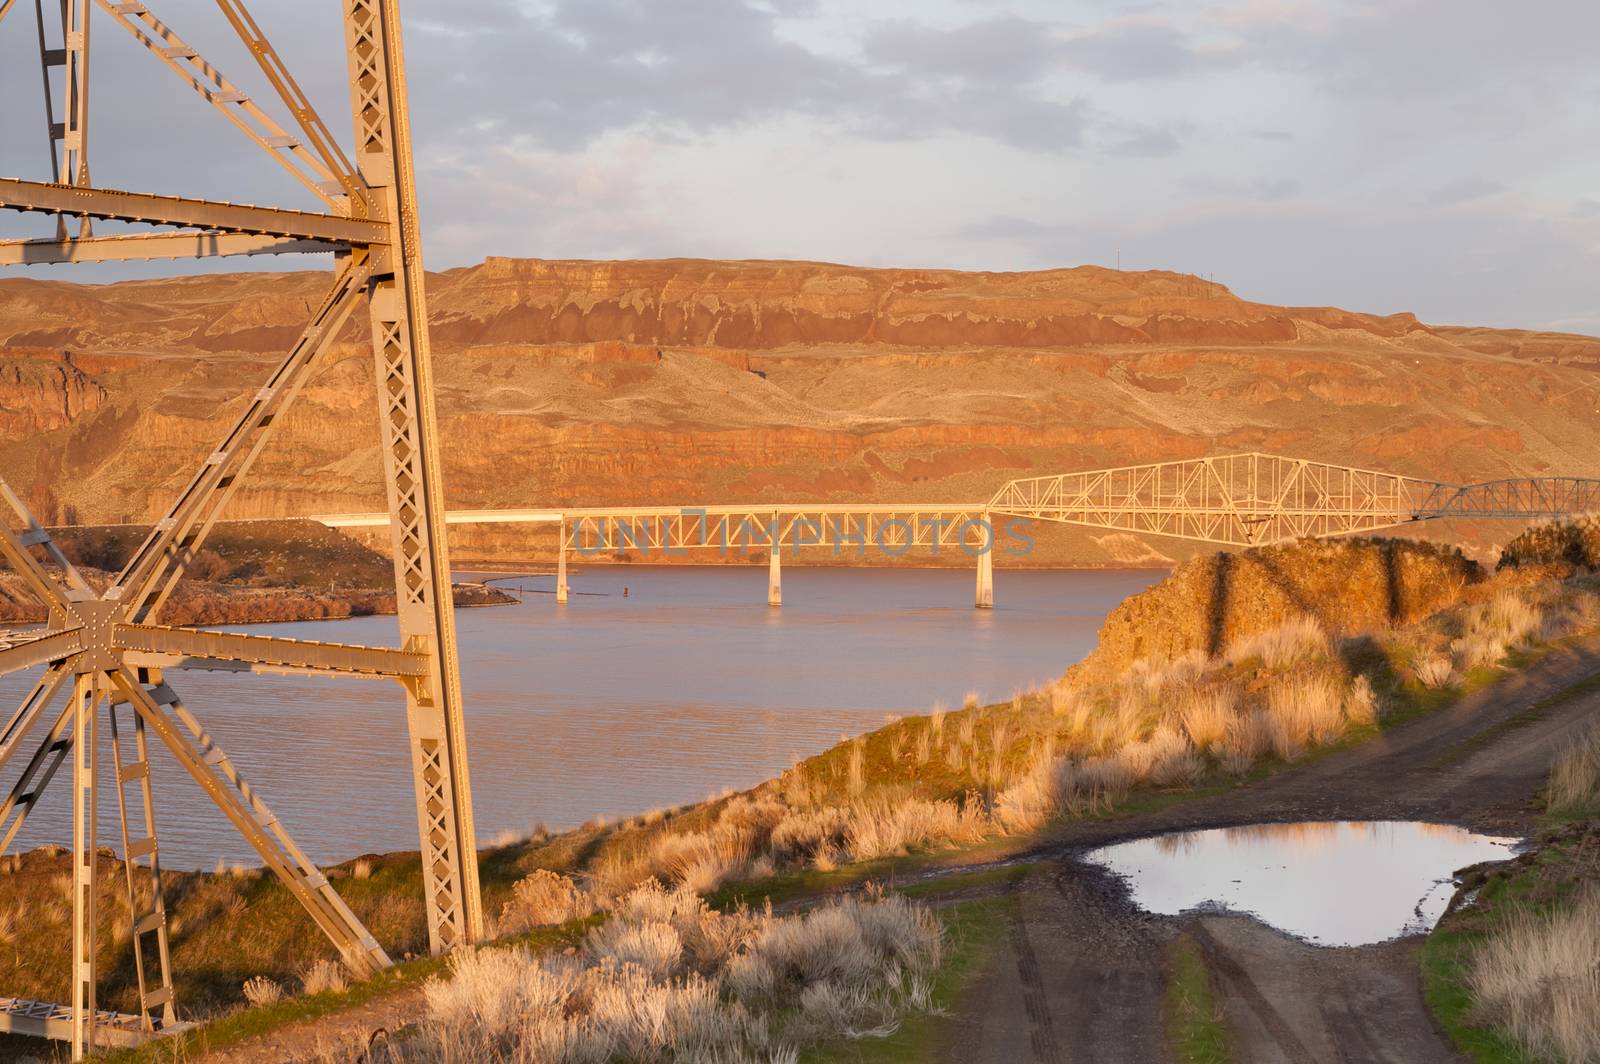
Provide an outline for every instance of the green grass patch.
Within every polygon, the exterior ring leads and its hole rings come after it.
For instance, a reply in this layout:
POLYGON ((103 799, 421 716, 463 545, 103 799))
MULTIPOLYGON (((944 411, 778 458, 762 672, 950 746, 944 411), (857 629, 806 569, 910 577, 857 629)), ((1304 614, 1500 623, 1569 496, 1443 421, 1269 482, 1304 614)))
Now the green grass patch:
POLYGON ((1163 1020, 1169 1051, 1182 1064, 1228 1064, 1231 1058, 1227 1031, 1211 974, 1200 945, 1189 934, 1181 934, 1168 948, 1168 980, 1163 1002, 1163 1020))
MULTIPOLYGON (((1487 874, 1470 873, 1467 882, 1479 890, 1473 904, 1447 916, 1424 942, 1420 962, 1425 1002, 1457 1048, 1476 1064, 1534 1064, 1535 1059, 1501 1033, 1483 1024, 1474 1012, 1472 996, 1466 984, 1473 952, 1514 912, 1550 914, 1572 902, 1583 885, 1593 879, 1593 850, 1600 837, 1600 828, 1592 824, 1564 824, 1545 820, 1550 825, 1537 851, 1488 870, 1487 874)), ((1570 687, 1549 697, 1556 702, 1570 696, 1570 687)))
POLYGON ((1436 931, 1429 935, 1422 948, 1421 963, 1425 1001, 1437 1021, 1460 1052, 1477 1064, 1535 1064, 1532 1060, 1500 1033, 1474 1024, 1472 1018, 1472 1000, 1465 983, 1471 949, 1483 938, 1482 934, 1436 931))

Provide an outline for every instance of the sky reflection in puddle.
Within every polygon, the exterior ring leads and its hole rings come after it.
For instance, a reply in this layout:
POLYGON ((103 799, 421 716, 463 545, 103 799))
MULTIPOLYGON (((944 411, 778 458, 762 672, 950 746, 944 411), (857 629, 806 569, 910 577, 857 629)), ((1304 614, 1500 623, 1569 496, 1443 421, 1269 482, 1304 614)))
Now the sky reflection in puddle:
POLYGON ((1251 914, 1271 926, 1319 945, 1342 946, 1374 943, 1430 929, 1442 915, 1454 891, 1451 873, 1467 865, 1510 857, 1520 840, 1479 835, 1454 826, 1412 822, 1326 822, 1257 825, 1156 836, 1094 850, 1086 859, 1126 878, 1135 905, 1166 916, 1204 908, 1251 914))

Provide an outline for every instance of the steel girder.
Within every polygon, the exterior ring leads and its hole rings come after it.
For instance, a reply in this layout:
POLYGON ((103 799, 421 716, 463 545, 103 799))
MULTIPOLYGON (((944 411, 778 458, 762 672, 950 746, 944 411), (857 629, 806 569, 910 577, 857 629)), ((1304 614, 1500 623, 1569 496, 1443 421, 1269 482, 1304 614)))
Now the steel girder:
POLYGON ((0 178, 0 208, 58 217, 55 238, 0 241, 0 265, 334 251, 334 281, 312 320, 109 587, 90 586, 4 481, 0 482, 0 560, 16 570, 48 610, 47 626, 0 638, 0 674, 45 665, 43 675, 0 732, 0 767, 31 748, 16 784, 0 804, 0 852, 4 852, 60 767, 72 760, 74 814, 74 1001, 62 1006, 0 997, 0 1030, 71 1039, 75 1055, 181 1028, 173 1005, 146 736, 159 740, 238 829, 358 973, 385 967, 390 960, 166 681, 164 670, 195 669, 391 679, 406 693, 430 943, 436 953, 478 940, 482 922, 448 560, 415 188, 412 170, 397 0, 344 0, 342 6, 356 153, 347 158, 240 0, 217 2, 299 131, 292 134, 141 2, 64 0, 59 49, 46 39, 56 28, 36 4, 54 182, 0 178), (393 649, 198 631, 159 624, 159 613, 287 410, 363 300, 370 315, 402 647, 393 649), (96 188, 88 172, 89 11, 96 5, 329 207, 322 213, 96 188), (111 1014, 95 1007, 94 935, 96 728, 102 715, 109 719, 139 994, 138 1014, 111 1014), (94 236, 92 219, 181 230, 94 236), (149 883, 155 907, 133 905, 136 885, 149 883), (72 692, 66 708, 53 715, 50 705, 63 690, 72 692), (66 70, 58 101, 51 71, 66 70))

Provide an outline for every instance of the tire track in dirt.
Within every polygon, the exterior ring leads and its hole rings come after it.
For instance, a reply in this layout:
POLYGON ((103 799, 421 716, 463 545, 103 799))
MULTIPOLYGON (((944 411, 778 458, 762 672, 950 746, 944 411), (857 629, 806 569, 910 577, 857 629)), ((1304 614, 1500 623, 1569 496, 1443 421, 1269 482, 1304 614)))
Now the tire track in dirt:
POLYGON ((1247 970, 1232 957, 1202 922, 1198 922, 1189 930, 1202 949, 1207 965, 1220 979, 1219 989, 1229 996, 1243 999, 1289 1064, 1318 1064, 1317 1060, 1296 1035, 1293 1028, 1262 992, 1247 970))
POLYGON ((1063 1064, 1054 1029, 1051 1011, 1044 991, 1039 963, 1019 904, 1011 918, 1009 930, 1012 947, 1015 954, 1018 977, 1022 985, 1024 1011, 1032 1027, 1029 1039, 1036 1064, 1063 1064))

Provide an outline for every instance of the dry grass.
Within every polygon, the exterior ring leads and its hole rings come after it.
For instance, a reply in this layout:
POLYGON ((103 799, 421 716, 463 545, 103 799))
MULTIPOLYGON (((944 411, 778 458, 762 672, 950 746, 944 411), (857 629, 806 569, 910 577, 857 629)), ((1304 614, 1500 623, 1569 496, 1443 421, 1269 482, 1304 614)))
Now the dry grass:
POLYGON ((348 988, 349 983, 345 969, 340 962, 329 959, 318 959, 302 975, 302 986, 304 994, 313 995, 327 991, 341 992, 348 988))
POLYGON ((1284 760, 1294 760, 1309 746, 1322 745, 1339 737, 1345 727, 1344 698, 1340 686, 1327 676, 1288 677, 1268 690, 1265 722, 1273 751, 1284 760))
POLYGON ((1345 715, 1349 722, 1358 726, 1371 725, 1378 721, 1382 713, 1381 705, 1369 678, 1363 674, 1356 677, 1346 695, 1344 706, 1345 715))
POLYGON ((1435 656, 1430 655, 1417 662, 1414 669, 1417 680, 1425 687, 1432 689, 1442 689, 1456 686, 1459 682, 1459 677, 1451 660, 1448 656, 1439 655, 1435 656))
POLYGON ((850 809, 844 833, 845 849, 852 861, 864 861, 907 853, 914 849, 936 844, 965 843, 980 841, 990 830, 988 819, 972 803, 886 800, 850 809))
POLYGON ((1273 745, 1273 731, 1266 712, 1259 709, 1237 715, 1230 721, 1222 750, 1221 763, 1226 772, 1236 775, 1245 775, 1273 745))
POLYGON ((1508 920, 1473 954, 1467 981, 1480 1013, 1537 1060, 1600 1061, 1600 889, 1590 888, 1572 907, 1545 916, 1522 911, 1508 920))
POLYGON ((1600 723, 1592 726, 1558 756, 1553 766, 1547 790, 1547 806, 1550 812, 1562 815, 1589 815, 1600 811, 1600 723))
POLYGON ((1218 687, 1189 692, 1179 705, 1178 716, 1189 740, 1197 750, 1208 751, 1221 747, 1227 738, 1230 723, 1236 716, 1237 697, 1232 687, 1218 687))
POLYGON ((1235 641, 1227 648, 1226 661, 1235 664, 1257 658, 1270 669, 1282 670, 1327 656, 1331 649, 1329 637, 1319 623, 1312 617, 1299 617, 1271 629, 1255 633, 1235 641))

